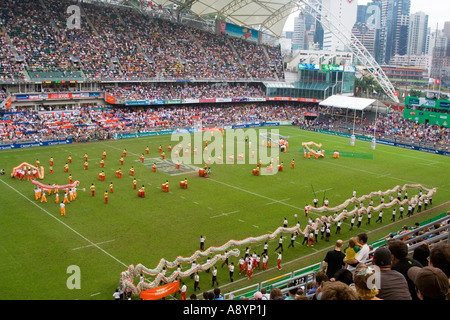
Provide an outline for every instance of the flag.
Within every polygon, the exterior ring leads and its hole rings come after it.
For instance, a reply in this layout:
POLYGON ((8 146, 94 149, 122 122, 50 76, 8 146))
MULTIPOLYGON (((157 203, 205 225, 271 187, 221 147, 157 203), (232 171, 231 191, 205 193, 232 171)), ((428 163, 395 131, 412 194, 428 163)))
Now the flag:
POLYGON ((429 79, 429 83, 436 84, 440 84, 440 79, 430 78, 429 79))
POLYGON ((406 96, 406 93, 402 93, 401 96, 403 98, 407 97, 406 96))
POLYGON ((154 9, 153 4, 153 2, 152 1, 148 1, 148 3, 152 10, 154 9))

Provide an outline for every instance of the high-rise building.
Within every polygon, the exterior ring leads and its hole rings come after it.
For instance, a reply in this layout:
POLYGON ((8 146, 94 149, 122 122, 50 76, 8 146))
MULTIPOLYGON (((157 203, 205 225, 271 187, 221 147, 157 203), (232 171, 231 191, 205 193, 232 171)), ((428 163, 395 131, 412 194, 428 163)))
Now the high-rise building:
POLYGON ((408 41, 407 52, 408 55, 421 55, 426 53, 427 34, 428 26, 428 15, 423 12, 416 12, 418 13, 411 14, 410 18, 409 29, 408 41))
POLYGON ((305 49, 306 26, 305 12, 300 12, 298 16, 294 18, 294 30, 292 42, 294 50, 298 49, 302 50, 305 49))
POLYGON ((327 20, 340 28, 341 32, 345 30, 347 38, 351 39, 351 31, 356 21, 357 15, 357 0, 322 0, 322 4, 321 23, 324 29, 323 45, 323 49, 327 51, 349 51, 347 42, 344 37, 332 33, 327 26, 327 20))
POLYGON ((380 43, 381 23, 381 7, 379 3, 370 2, 366 5, 358 5, 357 16, 357 21, 353 27, 352 32, 355 37, 363 44, 370 54, 374 57, 377 62, 379 62, 380 55, 379 48, 380 43))
POLYGON ((382 62, 388 64, 391 58, 396 55, 403 55, 407 54, 407 50, 409 29, 409 18, 410 14, 411 0, 375 0, 373 1, 381 4, 381 27, 382 29, 380 37, 380 58, 382 62))

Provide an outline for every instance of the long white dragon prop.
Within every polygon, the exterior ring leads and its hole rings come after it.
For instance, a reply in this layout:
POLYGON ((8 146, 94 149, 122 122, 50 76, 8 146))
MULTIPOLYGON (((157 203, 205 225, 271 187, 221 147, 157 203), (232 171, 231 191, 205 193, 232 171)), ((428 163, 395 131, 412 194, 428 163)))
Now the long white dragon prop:
POLYGON ((130 265, 128 269, 121 273, 121 283, 124 289, 132 292, 133 295, 139 295, 141 291, 157 287, 162 282, 169 283, 174 281, 179 278, 183 278, 191 275, 196 272, 204 271, 212 267, 219 261, 223 261, 231 256, 238 257, 240 253, 239 249, 235 248, 230 250, 230 248, 243 246, 254 243, 259 243, 277 238, 282 233, 295 233, 304 235, 318 228, 326 223, 334 224, 339 221, 351 216, 365 214, 372 212, 377 212, 398 205, 402 206, 406 205, 415 204, 426 199, 430 199, 436 192, 436 188, 429 189, 420 184, 405 184, 403 187, 397 186, 386 191, 371 192, 370 194, 359 197, 352 197, 336 207, 328 207, 324 206, 317 208, 310 206, 304 208, 310 213, 342 212, 336 216, 323 216, 316 218, 312 224, 308 224, 303 230, 298 226, 288 228, 280 227, 276 229, 274 233, 262 235, 257 237, 249 237, 242 240, 231 240, 219 247, 211 247, 204 251, 197 250, 191 257, 177 257, 174 261, 160 260, 156 268, 150 269, 141 264, 135 265, 130 265), (351 204, 362 202, 376 196, 386 196, 409 189, 420 189, 426 192, 422 196, 416 195, 408 199, 400 200, 396 198, 389 202, 374 206, 356 208, 348 212, 344 209, 351 204), (192 265, 188 270, 172 272, 170 276, 165 276, 162 271, 166 267, 170 269, 177 267, 180 263, 191 263, 200 258, 209 256, 217 253, 208 263, 192 265), (142 273, 156 278, 152 282, 140 281, 136 286, 133 282, 133 279, 142 273))

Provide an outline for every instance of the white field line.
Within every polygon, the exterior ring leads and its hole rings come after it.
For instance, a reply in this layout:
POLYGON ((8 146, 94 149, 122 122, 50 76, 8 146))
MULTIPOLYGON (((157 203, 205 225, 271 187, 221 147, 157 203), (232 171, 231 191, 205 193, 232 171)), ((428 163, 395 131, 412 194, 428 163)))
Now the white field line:
MULTIPOLYGON (((86 248, 94 246, 92 245, 88 245, 87 246, 77 247, 79 248, 74 248, 71 250, 77 250, 86 248)), ((95 244, 98 245, 108 243, 115 241, 116 240, 111 240, 102 242, 95 244)))
POLYGON ((286 198, 288 199, 284 199, 277 201, 267 203, 266 205, 270 205, 286 201, 290 200, 290 198, 286 198))
POLYGON ((59 219, 57 218, 46 210, 28 198, 9 184, 0 179, 0 181, 11 189, 31 203, 56 221, 60 223, 65 227, 86 241, 92 246, 93 246, 125 267, 128 268, 128 265, 127 265, 106 251, 90 240, 59 219))
POLYGON ((219 214, 219 215, 209 217, 211 218, 211 219, 223 216, 225 216, 235 213, 239 212, 239 210, 235 211, 226 213, 219 214))

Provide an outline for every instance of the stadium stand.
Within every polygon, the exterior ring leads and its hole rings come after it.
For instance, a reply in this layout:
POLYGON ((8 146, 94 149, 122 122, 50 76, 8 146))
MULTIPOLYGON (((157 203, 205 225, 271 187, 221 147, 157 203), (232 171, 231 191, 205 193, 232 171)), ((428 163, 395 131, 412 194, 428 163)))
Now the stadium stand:
POLYGON ((79 3, 70 0, 56 1, 6 0, 0 17, 4 22, 4 33, 0 38, 2 49, 1 57, 2 67, 0 75, 4 80, 6 75, 21 78, 19 66, 15 64, 14 54, 24 59, 24 67, 27 72, 34 72, 29 78, 34 78, 39 71, 82 71, 87 79, 94 80, 183 79, 270 80, 284 79, 280 48, 250 43, 244 40, 209 33, 187 26, 156 18, 151 18, 136 10, 124 7, 86 3, 81 3, 81 29, 66 29, 66 8, 70 5, 79 3), (8 36, 12 45, 8 46, 8 36))

